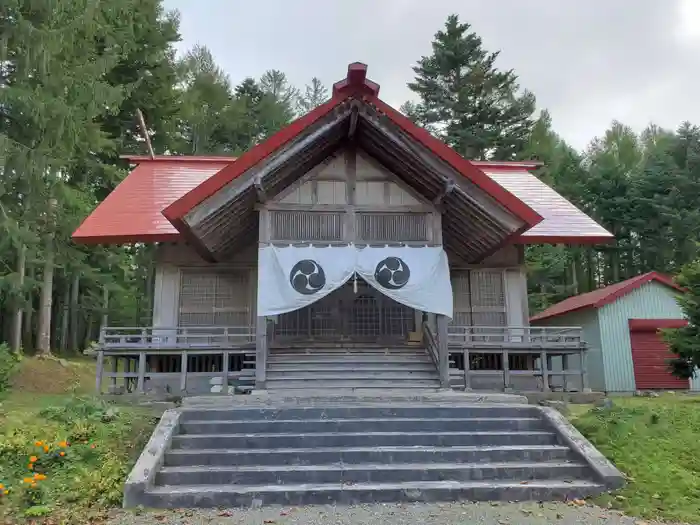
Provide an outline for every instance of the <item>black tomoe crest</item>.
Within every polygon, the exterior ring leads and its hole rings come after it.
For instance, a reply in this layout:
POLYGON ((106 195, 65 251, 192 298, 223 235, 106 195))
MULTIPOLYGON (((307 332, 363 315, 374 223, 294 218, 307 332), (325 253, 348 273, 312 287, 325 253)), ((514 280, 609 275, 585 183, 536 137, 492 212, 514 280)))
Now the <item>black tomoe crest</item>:
POLYGON ((289 278, 290 284, 295 291, 304 295, 311 295, 318 292, 325 286, 326 282, 325 272, 321 266, 314 260, 307 259, 298 261, 291 269, 289 278))
POLYGON ((375 271, 375 278, 378 283, 385 288, 394 290, 398 290, 406 285, 410 278, 410 270, 408 266, 401 258, 391 256, 386 258, 377 264, 375 271))

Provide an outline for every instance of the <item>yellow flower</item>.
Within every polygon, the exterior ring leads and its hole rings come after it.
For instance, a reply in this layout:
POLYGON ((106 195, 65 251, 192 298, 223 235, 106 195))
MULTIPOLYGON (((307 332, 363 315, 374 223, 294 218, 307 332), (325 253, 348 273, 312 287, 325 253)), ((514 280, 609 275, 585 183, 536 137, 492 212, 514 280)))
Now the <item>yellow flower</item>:
POLYGON ((37 481, 42 481, 46 479, 46 475, 37 473, 37 474, 34 475, 34 479, 37 481))
POLYGON ((5 495, 9 495, 9 490, 4 490, 3 494, 5 495))
POLYGON ((29 463, 28 465, 28 469, 31 470, 33 470, 34 466, 32 463, 29 463))
POLYGON ((42 441, 36 441, 35 444, 35 446, 40 447, 44 444, 43 443, 42 441))
POLYGON ((33 478, 29 477, 25 477, 22 481, 22 483, 31 483, 33 482, 33 478))
POLYGON ((31 488, 36 488, 37 486, 37 484, 36 483, 32 483, 31 486, 31 488))
POLYGON ((38 457, 33 455, 29 459, 30 463, 34 463, 38 461, 38 457))
POLYGON ((49 450, 49 446, 45 445, 44 445, 43 449, 46 454, 49 450))
POLYGON ((62 441, 58 443, 58 445, 59 447, 64 448, 68 447, 68 445, 67 441, 62 441))
POLYGON ((5 488, 4 485, 0 483, 0 490, 3 490, 5 488))
POLYGON ((65 456, 65 452, 62 451, 58 454, 62 457, 65 456))

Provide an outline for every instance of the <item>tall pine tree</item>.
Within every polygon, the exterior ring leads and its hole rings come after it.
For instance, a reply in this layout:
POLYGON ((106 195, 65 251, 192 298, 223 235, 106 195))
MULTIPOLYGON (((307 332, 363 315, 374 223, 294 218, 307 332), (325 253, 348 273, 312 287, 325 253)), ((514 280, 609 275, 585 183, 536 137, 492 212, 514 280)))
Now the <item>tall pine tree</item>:
POLYGON ((466 158, 482 160, 494 159, 501 160, 515 159, 527 144, 533 125, 532 117, 535 107, 535 96, 526 91, 520 91, 516 76, 512 70, 503 71, 496 68, 495 63, 499 53, 486 51, 483 47, 481 38, 473 31, 468 23, 461 23, 456 15, 450 15, 443 29, 437 32, 432 43, 432 54, 421 58, 413 69, 416 75, 415 80, 407 85, 419 98, 419 102, 405 105, 402 109, 419 123, 429 129, 466 158))

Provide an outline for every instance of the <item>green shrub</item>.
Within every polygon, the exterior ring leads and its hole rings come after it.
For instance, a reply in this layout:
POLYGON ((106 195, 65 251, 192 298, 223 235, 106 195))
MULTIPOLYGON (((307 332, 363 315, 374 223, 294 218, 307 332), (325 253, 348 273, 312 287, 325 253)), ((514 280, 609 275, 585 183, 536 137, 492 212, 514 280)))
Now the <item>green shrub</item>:
POLYGON ((49 515, 57 523, 89 523, 89 512, 97 512, 120 505, 124 481, 156 422, 156 418, 140 410, 127 407, 118 409, 97 398, 71 397, 65 401, 35 411, 23 409, 9 416, 0 426, 0 523, 3 523, 3 511, 11 520, 49 515))
POLYGON ((4 344, 0 344, 0 394, 1 394, 9 389, 11 380, 18 367, 20 360, 20 356, 14 353, 10 350, 9 346, 3 343, 4 344))

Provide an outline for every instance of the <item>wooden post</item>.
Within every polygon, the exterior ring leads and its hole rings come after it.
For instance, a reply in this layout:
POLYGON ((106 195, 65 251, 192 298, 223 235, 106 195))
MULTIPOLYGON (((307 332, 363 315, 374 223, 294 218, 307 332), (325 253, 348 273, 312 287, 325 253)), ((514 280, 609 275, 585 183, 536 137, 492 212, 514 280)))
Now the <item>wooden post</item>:
POLYGON ((561 354, 562 364, 562 369, 563 375, 562 373, 563 391, 568 393, 568 381, 567 383, 568 376, 567 372, 569 371, 569 354, 561 354))
POLYGON ((183 350, 181 356, 181 368, 180 385, 180 389, 182 393, 186 392, 187 388, 188 361, 188 354, 186 350, 183 350))
POLYGON ((503 374, 504 388, 504 392, 508 392, 512 390, 510 382, 509 357, 508 350, 504 349, 502 351, 502 364, 503 374))
POLYGON ((448 320, 446 316, 441 314, 437 316, 438 332, 438 356, 440 383, 440 387, 443 389, 450 389, 449 378, 449 359, 448 336, 448 320))
POLYGON ((224 349, 222 357, 222 387, 221 394, 228 394, 228 385, 229 363, 229 352, 224 349))
POLYGON ((257 316, 256 327, 256 354, 255 377, 255 388, 259 390, 264 390, 266 387, 266 374, 267 350, 267 324, 265 316, 257 316))
POLYGON ((549 374, 547 353, 543 350, 540 355, 540 369, 542 376, 542 380, 543 384, 542 389, 543 392, 550 392, 549 383, 549 374))
POLYGON ((117 378, 116 376, 118 369, 118 357, 113 355, 110 360, 111 360, 111 367, 112 377, 110 378, 110 382, 112 389, 112 393, 116 393, 117 378))
POLYGON ((471 391, 470 378, 470 351, 467 347, 463 350, 464 368, 464 377, 465 391, 471 391))
POLYGON ((141 394, 145 392, 145 384, 146 362, 146 352, 140 352, 139 355, 138 373, 137 384, 137 392, 141 394))
POLYGON ((102 385, 102 380, 104 365, 104 350, 99 350, 97 354, 96 373, 96 392, 98 395, 101 393, 102 385))

